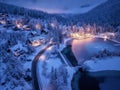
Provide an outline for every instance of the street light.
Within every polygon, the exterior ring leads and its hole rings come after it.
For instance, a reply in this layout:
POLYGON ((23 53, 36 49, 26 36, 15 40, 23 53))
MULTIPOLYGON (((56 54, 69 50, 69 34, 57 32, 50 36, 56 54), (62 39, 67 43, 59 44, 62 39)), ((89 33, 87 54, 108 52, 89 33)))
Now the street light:
POLYGON ((55 24, 53 23, 50 24, 52 28, 55 28, 55 24))
POLYGON ((16 24, 17 28, 20 28, 18 29, 22 28, 22 24, 21 23, 18 23, 16 24))
POLYGON ((103 38, 104 38, 104 40, 105 42, 108 38, 106 34, 103 38))
POLYGON ((38 22, 35 26, 36 30, 42 29, 41 28, 41 26, 38 22))
POLYGON ((47 48, 48 51, 52 50, 52 45, 51 47, 47 48))
POLYGON ((6 23, 6 21, 2 20, 0 20, 0 23, 5 25, 6 23))
POLYGON ((41 60, 45 60, 46 56, 45 58, 45 55, 42 55, 38 58, 41 60))
POLYGON ((34 40, 32 43, 32 47, 33 45, 35 47, 40 45, 42 43, 38 40, 34 40))

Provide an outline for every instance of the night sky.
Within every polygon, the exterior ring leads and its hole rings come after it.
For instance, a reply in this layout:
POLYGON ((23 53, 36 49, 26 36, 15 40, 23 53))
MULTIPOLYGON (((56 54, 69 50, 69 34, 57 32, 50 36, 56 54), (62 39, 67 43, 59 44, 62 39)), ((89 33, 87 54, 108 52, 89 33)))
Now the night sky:
POLYGON ((105 2, 107 0, 2 0, 0 1, 4 1, 4 2, 16 5, 21 6, 28 8, 30 8, 44 11, 50 13, 83 13, 90 10, 101 3, 105 2))

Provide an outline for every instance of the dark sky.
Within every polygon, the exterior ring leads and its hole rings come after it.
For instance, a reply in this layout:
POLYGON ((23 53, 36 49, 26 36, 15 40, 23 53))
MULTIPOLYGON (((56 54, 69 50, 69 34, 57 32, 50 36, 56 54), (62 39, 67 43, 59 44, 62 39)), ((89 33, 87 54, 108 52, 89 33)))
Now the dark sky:
POLYGON ((35 9, 41 10, 49 13, 83 13, 93 8, 103 2, 108 1, 106 0, 2 0, 8 3, 14 4, 16 5, 25 7, 35 9))

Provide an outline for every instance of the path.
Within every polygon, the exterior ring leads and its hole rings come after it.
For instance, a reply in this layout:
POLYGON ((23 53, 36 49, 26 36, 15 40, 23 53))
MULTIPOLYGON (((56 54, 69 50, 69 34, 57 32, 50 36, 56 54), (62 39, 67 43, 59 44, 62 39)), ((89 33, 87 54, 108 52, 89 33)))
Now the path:
POLYGON ((53 45, 53 44, 50 44, 40 51, 35 57, 32 63, 32 79, 33 79, 33 88, 34 90, 42 90, 42 84, 40 80, 38 84, 38 80, 37 80, 37 64, 39 60, 39 57, 46 51, 46 49, 53 45), (40 84, 39 84, 40 83, 40 84), (41 86, 40 86, 41 85, 41 86), (39 86, 40 86, 40 87, 39 86))

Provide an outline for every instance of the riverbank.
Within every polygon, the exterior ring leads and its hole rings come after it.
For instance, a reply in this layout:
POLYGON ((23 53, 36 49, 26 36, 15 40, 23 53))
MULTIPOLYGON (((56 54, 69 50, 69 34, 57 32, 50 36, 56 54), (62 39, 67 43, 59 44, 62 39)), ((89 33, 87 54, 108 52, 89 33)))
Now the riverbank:
POLYGON ((73 79, 72 80, 72 85, 71 83, 72 87, 72 90, 120 90, 120 84, 119 86, 120 80, 120 71, 108 70, 104 71, 90 72, 82 71, 79 69, 74 75, 73 79))
POLYGON ((109 57, 107 57, 99 59, 91 60, 84 62, 83 67, 84 68, 88 71, 91 72, 101 71, 106 70, 113 70, 120 71, 120 57, 118 56, 111 57, 113 56, 109 57))

